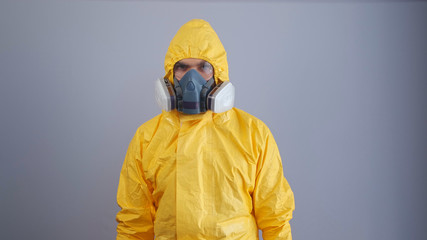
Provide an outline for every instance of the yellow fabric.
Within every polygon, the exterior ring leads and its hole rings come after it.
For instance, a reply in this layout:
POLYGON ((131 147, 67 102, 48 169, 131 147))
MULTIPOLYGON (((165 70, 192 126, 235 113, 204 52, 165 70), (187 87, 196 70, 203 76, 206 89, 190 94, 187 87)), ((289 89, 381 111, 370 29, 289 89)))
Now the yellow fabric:
MULTIPOLYGON (((237 239, 258 239, 258 229, 262 229, 264 240, 292 239, 289 222, 294 208, 294 199, 292 190, 284 177, 280 155, 273 137, 266 125, 256 118, 241 110, 234 108, 218 115, 208 110, 205 114, 187 115, 175 111, 162 113, 139 127, 130 143, 121 172, 117 197, 118 204, 122 209, 117 215, 117 239, 157 239, 161 240, 172 239, 237 239)), ((202 42, 192 42, 194 48, 205 54, 210 53, 204 47, 213 47, 202 42)), ((168 53, 171 62, 165 63, 166 71, 180 58, 168 53)), ((226 60, 211 59, 226 71, 226 60)), ((198 38, 205 39, 206 28, 199 28, 198 38)), ((196 20, 186 24, 207 26, 204 21, 196 20)), ((210 27, 207 35, 211 36, 213 31, 210 27)), ((198 58, 207 59, 206 56, 197 55, 198 58)))

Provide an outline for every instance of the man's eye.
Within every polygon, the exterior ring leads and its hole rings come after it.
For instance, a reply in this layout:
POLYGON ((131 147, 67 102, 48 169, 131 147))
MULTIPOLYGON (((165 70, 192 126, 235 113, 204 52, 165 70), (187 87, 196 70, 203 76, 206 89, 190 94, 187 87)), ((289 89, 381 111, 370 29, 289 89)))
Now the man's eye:
POLYGON ((207 62, 205 62, 203 66, 203 70, 207 72, 213 71, 212 70, 213 68, 211 64, 207 62))
POLYGON ((185 70, 186 70, 188 66, 186 65, 181 64, 177 64, 175 67, 175 70, 182 70, 180 71, 185 70))

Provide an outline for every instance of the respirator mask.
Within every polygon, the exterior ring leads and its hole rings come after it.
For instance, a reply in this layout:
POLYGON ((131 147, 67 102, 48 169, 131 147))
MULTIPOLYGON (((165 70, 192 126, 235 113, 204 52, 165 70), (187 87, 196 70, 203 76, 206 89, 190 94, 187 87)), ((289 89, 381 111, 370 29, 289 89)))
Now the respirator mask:
POLYGON ((208 110, 218 113, 224 112, 231 109, 234 105, 235 88, 230 82, 222 82, 216 85, 213 77, 206 81, 195 69, 191 69, 185 73, 180 80, 174 79, 175 86, 167 79, 157 79, 155 85, 155 95, 156 101, 160 108, 166 111, 170 111, 176 109, 180 112, 187 114, 197 114, 205 112, 208 110))

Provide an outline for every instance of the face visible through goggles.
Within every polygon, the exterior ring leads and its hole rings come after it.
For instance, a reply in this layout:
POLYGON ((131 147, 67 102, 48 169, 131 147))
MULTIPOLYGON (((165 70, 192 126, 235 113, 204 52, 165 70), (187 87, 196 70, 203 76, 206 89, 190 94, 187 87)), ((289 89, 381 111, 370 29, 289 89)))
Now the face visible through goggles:
POLYGON ((206 80, 212 79, 213 75, 213 66, 208 62, 204 60, 200 59, 190 58, 186 58, 188 59, 183 59, 177 62, 174 66, 174 76, 177 80, 181 80, 181 79, 189 70, 194 69, 206 80))

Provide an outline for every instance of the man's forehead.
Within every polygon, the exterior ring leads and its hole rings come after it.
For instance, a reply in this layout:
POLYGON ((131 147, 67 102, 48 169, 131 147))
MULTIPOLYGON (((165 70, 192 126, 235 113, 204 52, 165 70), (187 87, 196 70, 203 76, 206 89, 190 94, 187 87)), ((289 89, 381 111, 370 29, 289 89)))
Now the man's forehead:
POLYGON ((183 59, 177 62, 177 63, 181 64, 190 65, 196 65, 206 62, 206 61, 202 59, 192 58, 185 58, 187 59, 183 59))

